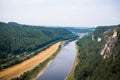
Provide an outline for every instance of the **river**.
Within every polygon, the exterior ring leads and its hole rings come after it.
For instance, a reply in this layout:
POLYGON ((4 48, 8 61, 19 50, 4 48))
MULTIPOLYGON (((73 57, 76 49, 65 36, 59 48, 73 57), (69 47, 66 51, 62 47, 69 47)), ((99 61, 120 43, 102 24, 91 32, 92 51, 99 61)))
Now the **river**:
POLYGON ((62 48, 60 53, 58 55, 51 63, 48 68, 44 71, 45 72, 36 79, 38 80, 64 80, 69 74, 71 70, 74 63, 75 58, 76 54, 76 52, 75 41, 70 41, 72 42, 68 42, 64 44, 62 48))

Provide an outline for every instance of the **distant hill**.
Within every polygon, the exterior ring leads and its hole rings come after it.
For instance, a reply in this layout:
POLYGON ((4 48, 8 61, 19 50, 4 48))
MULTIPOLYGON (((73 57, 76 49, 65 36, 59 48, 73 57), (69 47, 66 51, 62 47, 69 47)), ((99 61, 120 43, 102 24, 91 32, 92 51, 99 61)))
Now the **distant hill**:
POLYGON ((16 55, 21 55, 21 56, 25 53, 29 54, 34 51, 35 51, 40 48, 42 48, 52 43, 53 43, 63 40, 70 39, 75 37, 75 35, 69 31, 63 28, 52 28, 41 26, 36 26, 24 25, 13 22, 6 23, 0 22, 0 65, 9 61, 11 61, 15 59, 17 59, 18 60, 16 55))
POLYGON ((70 27, 66 27, 64 28, 74 33, 92 33, 94 30, 94 28, 80 28, 70 27))

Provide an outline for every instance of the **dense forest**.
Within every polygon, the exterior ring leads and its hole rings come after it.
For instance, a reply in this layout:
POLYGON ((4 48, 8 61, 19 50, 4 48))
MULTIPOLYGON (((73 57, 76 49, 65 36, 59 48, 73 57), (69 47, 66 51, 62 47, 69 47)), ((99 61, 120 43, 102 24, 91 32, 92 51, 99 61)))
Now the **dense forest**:
POLYGON ((2 69, 6 67, 10 66, 28 58, 32 55, 33 55, 39 51, 46 48, 47 47, 51 44, 52 44, 59 41, 69 39, 77 37, 74 34, 67 30, 63 28, 50 28, 42 26, 33 26, 20 24, 13 22, 6 23, 0 22, 0 68, 2 69))
POLYGON ((115 25, 113 26, 101 26, 97 27, 93 33, 88 35, 88 36, 83 37, 83 38, 78 40, 76 44, 78 45, 78 50, 79 48, 78 55, 79 62, 75 70, 75 77, 74 75, 75 80, 119 80, 120 78, 120 25, 115 25), (94 37, 94 39, 91 38, 94 37), (104 54, 103 52, 104 50, 104 54))

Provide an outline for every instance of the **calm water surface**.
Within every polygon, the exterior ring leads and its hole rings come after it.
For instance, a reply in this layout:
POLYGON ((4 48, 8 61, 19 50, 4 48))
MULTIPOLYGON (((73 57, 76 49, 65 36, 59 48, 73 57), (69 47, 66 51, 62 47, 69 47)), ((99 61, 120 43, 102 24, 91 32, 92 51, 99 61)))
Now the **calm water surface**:
POLYGON ((69 74, 72 68, 76 54, 75 41, 71 41, 73 42, 70 42, 66 44, 63 46, 61 51, 58 55, 51 63, 49 66, 41 76, 39 76, 37 80, 64 80, 69 74))

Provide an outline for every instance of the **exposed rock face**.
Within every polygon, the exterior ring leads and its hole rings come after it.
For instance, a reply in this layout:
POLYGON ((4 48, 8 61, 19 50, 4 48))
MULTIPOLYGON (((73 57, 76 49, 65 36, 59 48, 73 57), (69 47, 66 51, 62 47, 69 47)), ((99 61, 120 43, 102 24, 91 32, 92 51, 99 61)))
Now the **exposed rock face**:
MULTIPOLYGON (((97 41, 100 42, 102 40, 101 37, 98 37, 97 41)), ((94 35, 92 35, 92 40, 95 41, 94 35)))
POLYGON ((112 36, 113 38, 117 37, 117 33, 118 35, 117 30, 118 29, 114 29, 113 35, 112 36))
POLYGON ((98 38, 98 42, 100 42, 102 40, 99 36, 98 38))
POLYGON ((115 50, 115 44, 111 43, 112 42, 107 42, 105 45, 104 49, 101 51, 101 56, 102 54, 104 58, 109 57, 115 50))
POLYGON ((94 35, 92 35, 92 39, 94 42, 95 38, 94 40, 94 35))
POLYGON ((106 43, 103 49, 100 54, 104 56, 103 57, 104 59, 110 56, 115 50, 116 44, 115 43, 117 39, 117 35, 118 33, 116 29, 113 30, 113 35, 108 37, 108 40, 107 38, 106 43))

